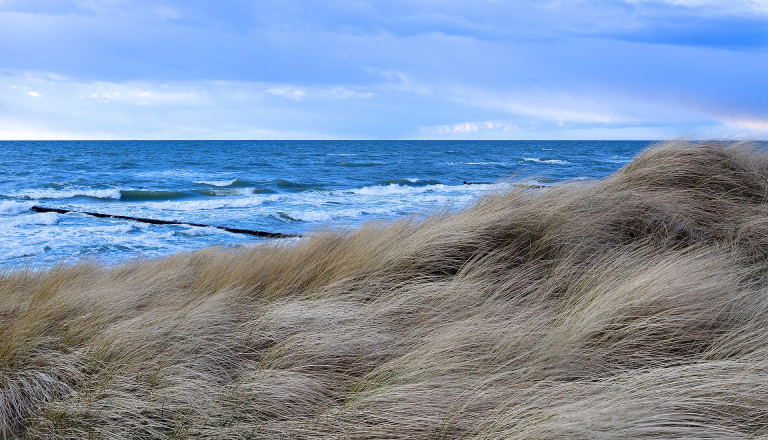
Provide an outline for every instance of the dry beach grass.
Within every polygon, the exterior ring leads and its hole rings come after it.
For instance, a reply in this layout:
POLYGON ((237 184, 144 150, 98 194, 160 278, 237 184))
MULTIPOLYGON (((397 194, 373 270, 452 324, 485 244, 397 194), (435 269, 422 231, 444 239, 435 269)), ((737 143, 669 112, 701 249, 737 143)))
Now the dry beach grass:
POLYGON ((0 435, 10 438, 637 438, 658 437, 741 438, 768 434, 768 153, 742 143, 670 141, 650 148, 608 179, 587 184, 571 184, 540 191, 513 189, 488 195, 458 213, 439 212, 426 219, 367 225, 353 231, 321 231, 295 243, 271 242, 257 248, 232 251, 212 249, 109 268, 85 264, 39 272, 7 273, 0 278, 0 435))

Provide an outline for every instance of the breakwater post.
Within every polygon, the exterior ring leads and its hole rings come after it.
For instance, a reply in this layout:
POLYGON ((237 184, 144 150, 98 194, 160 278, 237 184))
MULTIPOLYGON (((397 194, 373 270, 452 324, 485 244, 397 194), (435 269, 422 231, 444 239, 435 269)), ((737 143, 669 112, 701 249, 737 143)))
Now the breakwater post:
POLYGON ((30 208, 31 211, 38 213, 47 213, 49 212, 61 214, 77 213, 100 218, 108 218, 128 220, 157 225, 180 225, 198 227, 206 227, 218 229, 233 233, 244 234, 267 238, 294 238, 301 237, 301 235, 279 233, 239 228, 232 228, 228 227, 171 220, 152 219, 148 218, 107 214, 102 213, 43 207, 35 205, 30 208))

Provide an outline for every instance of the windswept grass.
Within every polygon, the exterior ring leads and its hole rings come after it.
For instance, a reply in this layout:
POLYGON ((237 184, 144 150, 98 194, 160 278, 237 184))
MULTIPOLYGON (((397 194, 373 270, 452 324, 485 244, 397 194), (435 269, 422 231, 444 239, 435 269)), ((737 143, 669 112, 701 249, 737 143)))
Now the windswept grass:
POLYGON ((540 192, 513 190, 487 195, 459 213, 438 213, 425 220, 368 225, 350 232, 320 232, 293 244, 273 242, 252 250, 224 251, 213 249, 111 268, 84 264, 39 272, 10 273, 0 277, 0 436, 8 438, 637 438, 653 437, 738 438, 768 434, 768 154, 749 145, 674 141, 652 147, 608 179, 596 183, 567 185, 540 192))

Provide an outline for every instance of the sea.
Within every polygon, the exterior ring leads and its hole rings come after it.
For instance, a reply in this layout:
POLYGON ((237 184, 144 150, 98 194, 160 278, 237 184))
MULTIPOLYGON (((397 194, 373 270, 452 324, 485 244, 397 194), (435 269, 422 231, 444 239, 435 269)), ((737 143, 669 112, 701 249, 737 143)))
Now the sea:
POLYGON ((0 141, 0 271, 41 270, 86 260, 110 266, 134 259, 149 259, 211 246, 227 248, 249 246, 269 240, 297 240, 293 238, 267 238, 220 229, 243 229, 293 235, 309 235, 319 230, 353 228, 369 221, 385 221, 410 216, 424 216, 436 210, 458 210, 486 192, 514 185, 530 188, 544 188, 573 181, 600 179, 612 174, 653 141, 338 141, 0 141), (154 224, 123 218, 85 215, 90 213, 175 222, 180 224, 154 224), (67 211, 38 212, 37 207, 67 211))

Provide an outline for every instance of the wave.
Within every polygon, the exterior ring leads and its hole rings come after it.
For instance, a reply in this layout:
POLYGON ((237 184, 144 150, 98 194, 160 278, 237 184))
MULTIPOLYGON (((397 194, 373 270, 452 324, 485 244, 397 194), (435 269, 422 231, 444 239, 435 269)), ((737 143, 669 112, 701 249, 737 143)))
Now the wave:
POLYGON ((191 200, 165 201, 152 206, 154 210, 165 211, 172 211, 195 212, 234 208, 252 208, 257 207, 266 203, 275 202, 286 197, 286 195, 276 194, 265 194, 252 197, 246 197, 242 198, 236 197, 231 197, 227 198, 223 197, 205 200, 191 200))
POLYGON ((378 185, 368 186, 347 191, 353 194, 371 196, 408 195, 432 192, 478 192, 487 190, 494 187, 494 184, 460 185, 447 185, 439 183, 435 184, 430 184, 422 186, 412 186, 396 184, 378 185))
POLYGON ((320 223, 338 219, 350 219, 368 215, 391 215, 396 212, 390 208, 351 208, 340 210, 331 211, 325 210, 298 210, 285 212, 285 211, 278 212, 277 215, 280 219, 291 221, 311 222, 320 223))
POLYGON ((189 197, 188 193, 178 191, 154 190, 120 190, 118 199, 125 201, 162 201, 179 199, 189 197))
POLYGON ((290 191, 295 192, 311 190, 321 190, 326 189, 321 185, 302 183, 295 182, 283 179, 277 179, 272 182, 278 187, 290 191))
POLYGON ((4 258, 9 259, 14 259, 33 256, 41 254, 50 250, 49 246, 39 245, 34 246, 15 246, 10 249, 3 249, 4 258))
POLYGON ((488 161, 468 162, 458 162, 453 161, 449 162, 442 162, 441 165, 454 166, 470 165, 475 166, 490 166, 505 167, 510 165, 509 163, 505 162, 488 161))
POLYGON ((191 227, 186 229, 172 232, 172 235, 181 236, 196 237, 214 235, 218 235, 224 233, 226 234, 227 232, 217 228, 211 227, 191 227))
POLYGON ((22 213, 30 210, 34 203, 30 202, 20 202, 8 200, 0 202, 0 214, 9 214, 13 215, 22 213))
POLYGON ((13 218, 15 219, 9 225, 16 227, 32 225, 39 225, 48 226, 57 224, 60 219, 60 214, 49 212, 47 213, 40 213, 21 216, 13 218))
POLYGON ((237 179, 225 180, 200 180, 194 181, 194 183, 217 187, 243 187, 247 186, 251 184, 249 181, 241 179, 237 179))
POLYGON ((350 190, 350 193, 361 195, 378 196, 397 195, 412 194, 446 189, 448 187, 442 184, 434 185, 429 185, 420 187, 408 186, 396 184, 389 184, 387 185, 377 185, 364 187, 350 190))
POLYGON ((80 177, 73 180, 65 181, 56 181, 45 184, 44 186, 48 188, 55 189, 63 189, 77 187, 84 184, 85 178, 80 177))
POLYGON ((416 178, 405 178, 403 179, 394 179, 384 180, 377 183, 380 185, 392 185, 390 184, 405 186, 421 186, 438 185, 442 183, 436 180, 426 179, 428 180, 423 180, 416 178))
MULTIPOLYGON (((125 234, 148 230, 150 226, 149 224, 134 222, 119 221, 123 223, 110 224, 93 226, 85 226, 81 229, 95 235, 102 235, 111 236, 110 239, 113 240, 122 241, 121 235, 125 234)), ((129 240, 134 240, 134 237, 129 240)))
POLYGON ((201 195, 217 197, 218 196, 245 196, 255 194, 273 194, 277 192, 268 188, 256 188, 250 187, 248 188, 235 188, 213 189, 206 189, 194 190, 193 192, 201 195))
POLYGON ((570 162, 565 160, 555 159, 543 159, 537 158, 525 157, 521 159, 526 162, 543 163, 548 164, 567 165, 572 163, 570 162))
POLYGON ((496 165, 501 166, 508 165, 505 163, 500 162, 496 162, 490 161, 492 162, 467 162, 463 164, 466 165, 496 165))
POLYGON ((293 217, 287 213, 283 211, 278 211, 276 214, 278 218, 283 219, 281 220, 296 221, 302 221, 298 219, 293 217))
POLYGON ((11 194, 7 194, 17 198, 29 200, 52 199, 63 199, 81 197, 85 197, 99 199, 113 199, 117 200, 121 199, 122 193, 120 189, 115 188, 113 189, 71 189, 67 190, 49 189, 29 190, 11 194))
POLYGON ((631 158, 619 156, 613 156, 609 158, 598 159, 601 162, 615 164, 624 164, 628 163, 631 159, 631 158))

